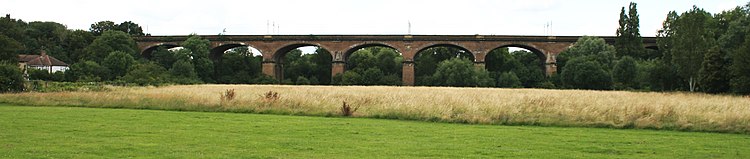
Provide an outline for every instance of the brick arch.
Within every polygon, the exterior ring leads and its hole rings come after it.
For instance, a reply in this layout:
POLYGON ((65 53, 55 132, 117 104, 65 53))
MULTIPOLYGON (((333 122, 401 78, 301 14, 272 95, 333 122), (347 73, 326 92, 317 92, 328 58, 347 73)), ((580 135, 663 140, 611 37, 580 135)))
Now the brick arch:
POLYGON ((427 49, 435 47, 452 47, 457 48, 463 51, 464 51, 470 55, 476 60, 477 59, 477 55, 473 53, 472 52, 468 47, 459 43, 447 42, 445 43, 432 43, 417 47, 416 51, 409 55, 403 55, 405 60, 408 59, 414 60, 415 57, 421 52, 427 49))
POLYGON ((383 42, 362 42, 364 43, 359 43, 349 46, 342 56, 341 59, 337 59, 343 61, 348 61, 349 56, 359 49, 362 49, 368 47, 377 47, 377 46, 389 48, 396 50, 397 53, 401 54, 403 52, 402 51, 393 45, 383 42))
MULTIPOLYGON (((282 57, 286 56, 287 53, 292 50, 300 47, 311 46, 319 47, 324 49, 331 53, 333 53, 335 50, 328 49, 331 48, 323 44, 318 43, 306 42, 299 42, 297 43, 292 43, 284 45, 280 47, 279 47, 273 51, 270 57, 269 57, 271 61, 279 63, 279 62, 283 62, 282 57)), ((266 59, 266 56, 264 56, 264 59, 266 59)))
POLYGON ((150 58, 153 51, 157 49, 158 47, 162 47, 163 46, 169 48, 179 47, 181 46, 177 43, 171 42, 167 42, 163 43, 157 43, 153 44, 143 47, 140 51, 140 55, 143 57, 150 58))
MULTIPOLYGON (((507 47, 516 47, 525 49, 536 55, 539 60, 539 66, 542 71, 545 71, 545 64, 547 60, 547 53, 546 53, 540 48, 532 44, 516 43, 509 43, 507 44, 503 44, 487 51, 487 52, 488 53, 483 55, 485 56, 489 54, 494 50, 507 47)), ((482 58, 482 62, 486 62, 484 57, 482 58)))
POLYGON ((260 55, 262 56, 264 55, 262 50, 261 50, 249 43, 239 42, 226 42, 224 43, 219 43, 215 46, 211 48, 209 53, 211 54, 208 56, 212 59, 216 60, 220 58, 224 53, 226 51, 233 48, 238 47, 245 46, 253 48, 256 50, 258 50, 260 55))

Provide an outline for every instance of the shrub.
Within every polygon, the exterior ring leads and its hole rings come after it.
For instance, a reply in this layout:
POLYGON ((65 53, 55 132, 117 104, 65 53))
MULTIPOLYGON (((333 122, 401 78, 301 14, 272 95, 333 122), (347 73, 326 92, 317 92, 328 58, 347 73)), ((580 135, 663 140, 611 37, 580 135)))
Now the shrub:
POLYGON ((0 64, 0 93, 11 92, 19 92, 24 90, 24 82, 23 75, 20 70, 18 66, 14 64, 0 64))
POLYGON ((357 111, 359 107, 352 107, 344 101, 342 104, 341 109, 340 107, 340 112, 342 116, 351 116, 357 111))

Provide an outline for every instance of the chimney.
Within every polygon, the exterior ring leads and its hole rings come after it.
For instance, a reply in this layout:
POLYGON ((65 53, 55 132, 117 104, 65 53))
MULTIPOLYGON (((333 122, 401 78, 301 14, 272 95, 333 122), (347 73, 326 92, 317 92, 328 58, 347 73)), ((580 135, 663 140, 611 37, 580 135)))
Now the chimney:
POLYGON ((45 50, 41 50, 41 56, 46 56, 46 51, 45 50))

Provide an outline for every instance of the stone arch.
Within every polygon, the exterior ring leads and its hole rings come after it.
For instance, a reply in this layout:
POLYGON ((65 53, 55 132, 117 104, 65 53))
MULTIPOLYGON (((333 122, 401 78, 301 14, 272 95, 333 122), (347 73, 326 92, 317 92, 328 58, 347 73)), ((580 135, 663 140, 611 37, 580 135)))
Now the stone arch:
POLYGON ((222 43, 219 45, 215 47, 211 48, 210 52, 209 53, 209 58, 213 60, 215 60, 220 59, 224 52, 230 49, 237 47, 245 46, 250 47, 256 49, 261 56, 263 56, 263 52, 256 47, 251 44, 240 42, 231 42, 229 43, 222 43))
POLYGON ((390 44, 382 42, 363 42, 365 43, 360 43, 352 45, 345 51, 340 60, 345 62, 348 61, 349 56, 356 51, 367 47, 385 47, 390 48, 397 51, 397 53, 401 54, 403 52, 402 51, 390 44))
POLYGON ((140 53, 141 56, 150 59, 151 57, 151 53, 152 55, 153 51, 160 47, 166 47, 167 49, 171 48, 180 47, 180 45, 176 43, 157 43, 155 44, 149 45, 143 48, 140 53))

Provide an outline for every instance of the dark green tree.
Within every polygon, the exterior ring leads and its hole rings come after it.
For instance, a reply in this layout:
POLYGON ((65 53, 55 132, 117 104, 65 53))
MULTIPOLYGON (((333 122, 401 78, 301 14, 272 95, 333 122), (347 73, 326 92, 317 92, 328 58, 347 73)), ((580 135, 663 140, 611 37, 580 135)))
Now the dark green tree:
POLYGON ((612 88, 612 82, 610 74, 606 71, 603 68, 600 64, 594 61, 589 60, 582 58, 577 58, 571 60, 567 62, 563 71, 560 75, 563 83, 567 88, 583 89, 604 90, 608 90, 612 88))
POLYGON ((670 51, 672 55, 672 64, 676 66, 678 74, 683 78, 688 80, 689 91, 694 91, 698 84, 699 72, 704 55, 713 44, 714 43, 713 34, 709 29, 713 24, 713 20, 711 14, 695 6, 691 10, 684 13, 674 22, 672 31, 674 31, 672 38, 672 47, 670 51))
POLYGON ((143 86, 150 85, 159 85, 170 82, 171 80, 169 73, 166 69, 162 67, 157 64, 150 62, 141 63, 134 65, 132 69, 122 78, 126 82, 131 83, 143 86))
MULTIPOLYGON (((195 70, 202 81, 207 83, 211 83, 215 82, 214 78, 214 63, 209 59, 210 47, 210 41, 199 36, 194 34, 192 34, 180 45, 191 52, 190 56, 192 59, 195 66, 195 70)), ((178 60, 181 58, 177 58, 178 60)))
POLYGON ((750 49, 750 36, 746 36, 744 42, 738 51, 737 51, 732 54, 732 65, 730 66, 730 70, 732 77, 730 81, 731 88, 733 92, 746 95, 750 94, 750 66, 750 49))
POLYGON ((66 80, 68 81, 89 82, 93 82, 102 81, 110 78, 110 70, 106 67, 102 66, 95 62, 91 61, 80 61, 82 62, 75 63, 70 66, 69 70, 66 71, 65 76, 66 80))
POLYGON ((93 24, 92 23, 89 30, 90 30, 91 34, 92 32, 95 36, 99 36, 105 33, 106 31, 115 30, 116 26, 116 25, 114 22, 110 21, 100 21, 93 24))
POLYGON ((315 68, 314 66, 315 78, 319 81, 316 83, 312 83, 315 84, 331 84, 332 58, 331 54, 326 50, 321 48, 317 48, 312 58, 315 68))
POLYGON ((495 85, 495 80, 490 77, 488 72, 484 69, 476 68, 473 62, 468 59, 464 58, 451 58, 440 63, 432 77, 434 79, 442 79, 440 80, 433 81, 435 85, 440 86, 447 86, 470 87, 490 87, 495 85))
POLYGON ((23 48, 22 45, 15 40, 5 35, 0 34, 0 63, 16 63, 19 61, 17 60, 18 56, 17 51, 23 48))
POLYGON ((127 53, 134 57, 140 57, 136 50, 137 50, 135 41, 127 34, 123 32, 119 31, 106 31, 102 35, 98 37, 89 45, 85 49, 85 54, 81 56, 81 58, 99 63, 103 61, 103 60, 108 54, 112 52, 119 51, 127 53))
POLYGON ((62 49, 66 51, 67 55, 70 59, 70 61, 63 61, 69 63, 74 63, 79 62, 82 57, 84 57, 85 51, 84 49, 90 44, 92 43, 95 38, 93 34, 87 31, 81 30, 75 30, 69 32, 63 36, 62 44, 61 45, 62 49))
POLYGON ((614 85, 616 89, 633 89, 638 87, 638 84, 636 80, 636 77, 638 73, 636 61, 635 59, 629 56, 624 56, 616 63, 613 69, 612 73, 614 85))
POLYGON ((18 66, 14 63, 10 63, 0 62, 0 93, 13 92, 20 92, 24 90, 24 81, 22 73, 18 66))
POLYGON ((513 72, 506 72, 500 74, 497 80, 497 84, 496 87, 507 88, 519 88, 523 87, 521 82, 518 76, 513 72))
POLYGON ((699 72, 699 80, 702 91, 709 93, 718 93, 729 92, 729 80, 727 72, 728 72, 727 66, 728 62, 724 59, 725 55, 720 50, 718 46, 715 46, 708 50, 705 56, 703 61, 702 66, 699 72))
POLYGON ((179 60, 174 63, 173 66, 169 70, 172 76, 175 83, 182 84, 191 84, 200 83, 200 79, 199 79, 194 66, 190 60, 186 60, 182 59, 184 60, 179 60))
POLYGON ((114 26, 114 29, 124 32, 132 36, 144 36, 143 30, 142 27, 137 24, 132 22, 133 21, 126 21, 114 26))
POLYGON ((111 75, 110 77, 116 78, 124 76, 127 73, 131 66, 133 66, 136 62, 134 58, 129 54, 121 51, 114 51, 116 52, 111 52, 104 60, 102 64, 103 66, 108 68, 112 74, 111 75))
POLYGON ((639 59, 650 59, 655 58, 659 55, 654 54, 650 54, 650 52, 646 51, 643 45, 643 41, 639 29, 639 16, 637 12, 637 3, 631 2, 628 9, 629 11, 626 16, 625 7, 623 7, 620 14, 620 18, 619 22, 620 26, 617 31, 617 38, 615 42, 615 46, 617 53, 617 57, 628 56, 635 57, 639 59))

